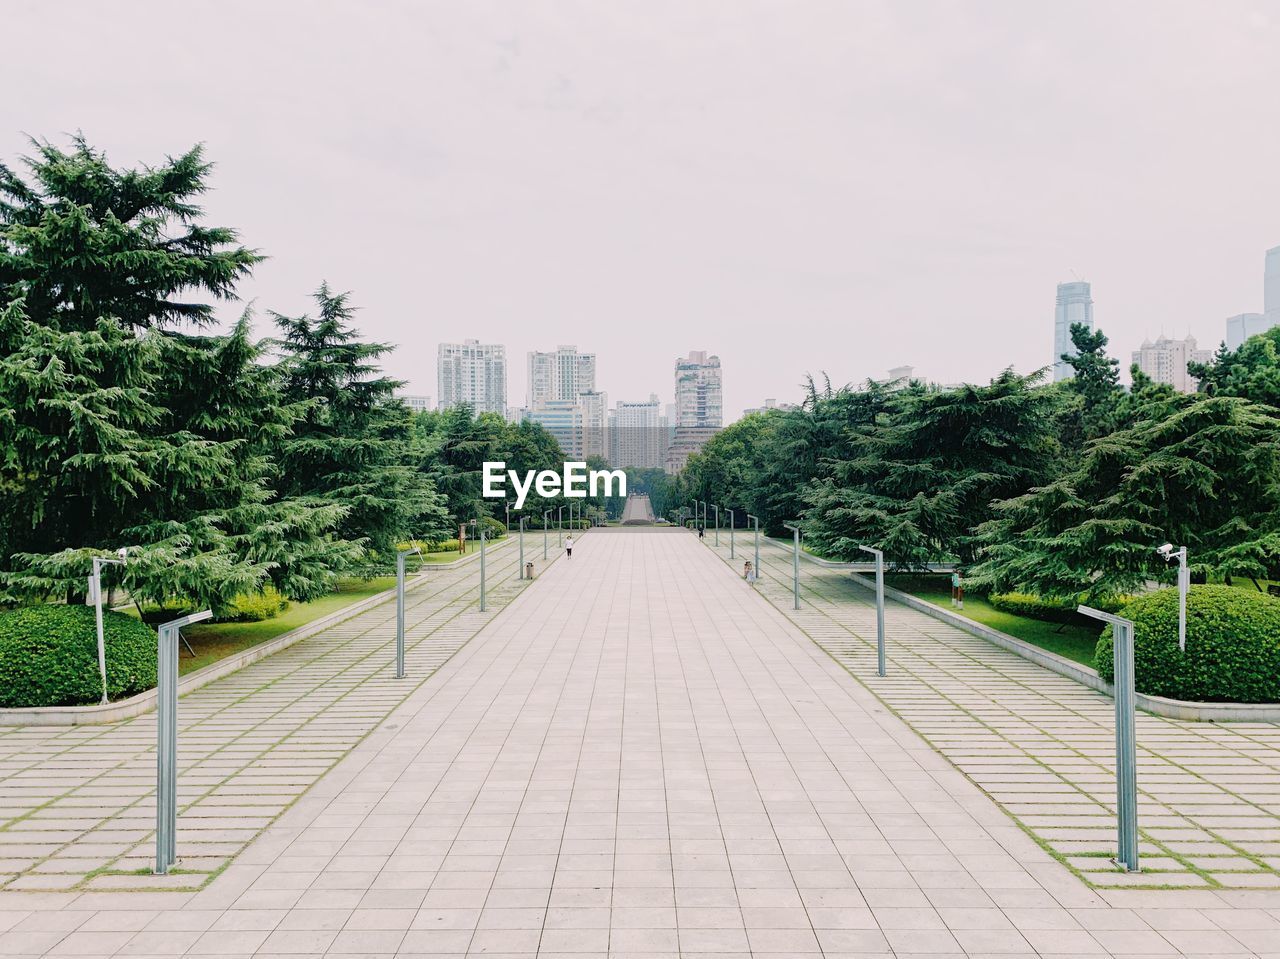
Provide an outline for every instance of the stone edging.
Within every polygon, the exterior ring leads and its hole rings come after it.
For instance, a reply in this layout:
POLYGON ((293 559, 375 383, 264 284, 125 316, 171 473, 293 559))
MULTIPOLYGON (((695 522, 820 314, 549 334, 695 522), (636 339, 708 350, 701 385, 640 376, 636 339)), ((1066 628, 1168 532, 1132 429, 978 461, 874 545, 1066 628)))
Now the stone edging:
MULTIPOLYGON (((886 597, 1003 648, 1012 653, 1109 696, 1113 695, 1111 684, 1102 679, 1093 669, 989 627, 914 596, 886 585, 885 592, 886 597)), ((1280 723, 1280 704, 1205 703, 1173 699, 1136 693, 1135 702, 1140 709, 1162 717, 1192 721, 1280 723)), ((849 573, 853 583, 874 591, 874 581, 856 573, 849 573)))
MULTIPOLYGON (((326 629, 391 600, 396 593, 393 587, 365 599, 341 608, 325 616, 304 624, 273 639, 253 646, 194 671, 179 679, 178 693, 180 697, 326 629)), ((155 708, 155 688, 114 703, 77 706, 10 708, 0 709, 0 727, 102 725, 138 716, 155 708)), ((431 564, 430 570, 450 569, 462 564, 476 561, 478 550, 472 554, 447 563, 431 564)), ((406 590, 427 576, 425 570, 406 582, 406 590)))

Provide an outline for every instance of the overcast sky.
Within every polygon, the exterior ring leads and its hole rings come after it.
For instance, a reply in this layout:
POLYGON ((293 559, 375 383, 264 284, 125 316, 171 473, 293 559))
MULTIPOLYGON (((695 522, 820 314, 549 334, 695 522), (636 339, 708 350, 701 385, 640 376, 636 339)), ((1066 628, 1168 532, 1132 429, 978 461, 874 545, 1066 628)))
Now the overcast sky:
POLYGON ((435 395, 435 344, 470 337, 507 344, 511 367, 509 403, 523 402, 526 351, 570 342, 598 354, 599 388, 615 399, 671 398, 673 358, 697 348, 722 356, 728 415, 772 397, 796 399, 806 371, 854 382, 904 363, 938 382, 987 379, 1006 364, 1027 371, 1051 362, 1055 283, 1075 277, 1092 281, 1096 318, 1121 357, 1161 330, 1216 346, 1228 315, 1261 309, 1263 253, 1280 242, 1280 7, 1272 0, 1077 2, 870 0, 685 0, 401 3, 235 2, 7 2, 0 110, 0 157, 10 163, 26 150, 24 134, 55 139, 78 128, 119 165, 153 161, 202 141, 215 164, 209 221, 238 228, 244 241, 271 257, 240 290, 262 310, 301 311, 321 279, 353 292, 367 335, 400 344, 387 367, 415 392, 435 395))

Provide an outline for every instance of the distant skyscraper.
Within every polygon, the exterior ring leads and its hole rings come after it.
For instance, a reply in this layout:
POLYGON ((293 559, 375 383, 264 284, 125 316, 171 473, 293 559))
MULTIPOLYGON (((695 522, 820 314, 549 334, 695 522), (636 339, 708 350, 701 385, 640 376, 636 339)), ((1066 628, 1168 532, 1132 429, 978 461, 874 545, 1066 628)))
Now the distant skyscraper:
POLYGON ((664 424, 657 395, 651 394, 649 400, 637 402, 618 401, 612 417, 610 464, 618 468, 662 468, 666 445, 664 424))
POLYGON ((1094 326, 1090 283, 1082 280, 1058 284, 1057 291, 1054 332, 1053 377, 1056 382, 1073 376, 1073 369, 1061 358, 1064 354, 1075 355, 1069 330, 1073 324, 1082 324, 1091 330, 1094 326))
POLYGON ((461 343, 440 343, 438 350, 438 400, 441 410, 467 403, 477 412, 494 412, 504 416, 506 412, 506 370, 505 347, 498 344, 482 344, 472 338, 461 343))
POLYGON ((1155 341, 1144 341, 1140 349, 1132 353, 1132 362, 1144 373, 1156 382, 1166 383, 1183 393, 1196 392, 1197 382, 1187 371, 1188 362, 1208 363, 1213 357, 1213 351, 1198 349, 1196 340, 1191 335, 1181 340, 1170 339, 1162 335, 1155 341))
POLYGON ((528 406, 532 408, 549 401, 576 400, 579 394, 595 391, 596 385, 596 355, 592 353, 579 353, 574 345, 561 346, 552 352, 529 352, 528 357, 528 406))
POLYGON ((413 413, 423 412, 431 409, 431 397, 423 395, 415 395, 401 394, 397 396, 413 413))
POLYGON ((1272 324, 1267 322, 1266 315, 1259 313, 1246 313, 1231 317, 1226 320, 1226 331, 1225 342, 1228 349, 1236 350, 1250 337, 1266 331, 1272 324))
POLYGON ((1280 245, 1267 251, 1265 257, 1264 280, 1264 314, 1269 328, 1280 325, 1280 245))
POLYGON ((691 351, 688 357, 677 359, 675 366, 675 432, 663 464, 668 473, 676 473, 683 468, 689 456, 700 449, 723 425, 723 396, 720 357, 701 351, 691 351))
POLYGON ((609 414, 607 392, 591 390, 579 393, 577 398, 582 417, 582 444, 579 458, 584 459, 589 456, 596 456, 607 459, 609 454, 609 414))

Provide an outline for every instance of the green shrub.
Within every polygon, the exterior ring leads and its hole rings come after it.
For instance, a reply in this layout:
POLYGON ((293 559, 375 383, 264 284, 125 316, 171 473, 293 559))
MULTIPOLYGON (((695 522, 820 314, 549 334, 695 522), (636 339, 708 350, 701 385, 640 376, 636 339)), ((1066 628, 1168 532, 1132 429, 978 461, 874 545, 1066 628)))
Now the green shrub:
MULTIPOLYGON (((42 605, 0 613, 0 708, 77 705, 95 703, 101 700, 101 682, 98 666, 94 608, 86 606, 42 605)), ((116 612, 104 611, 104 635, 109 696, 114 700, 145 691, 156 684, 157 635, 139 620, 116 612)))
POLYGON ((440 541, 429 546, 428 551, 433 553, 450 552, 456 552, 459 547, 459 540, 455 538, 440 541))
POLYGON ((273 618, 289 607, 288 600, 274 587, 268 585, 259 593, 237 595, 227 608, 219 613, 215 620, 222 622, 257 622, 273 618))
POLYGON ((1036 595, 1012 592, 1013 593, 993 593, 988 596, 988 603, 995 609, 1012 614, 1050 622, 1063 623, 1077 623, 1081 615, 1075 612, 1076 604, 1058 600, 1046 599, 1036 595))
MULTIPOLYGON (((504 522, 493 517, 485 516, 479 519, 479 525, 483 527, 487 538, 491 540, 504 537, 507 533, 507 529, 504 522)), ((477 531, 473 534, 477 540, 480 537, 477 531)))
MULTIPOLYGON (((1131 600, 1120 613, 1135 622, 1135 679, 1138 692, 1184 700, 1254 703, 1280 703, 1280 600, 1255 592, 1219 585, 1192 585, 1188 595, 1186 652, 1178 649, 1178 590, 1166 588, 1131 600)), ((1108 626, 1096 646, 1095 668, 1108 681, 1113 680, 1112 630, 1108 626)))

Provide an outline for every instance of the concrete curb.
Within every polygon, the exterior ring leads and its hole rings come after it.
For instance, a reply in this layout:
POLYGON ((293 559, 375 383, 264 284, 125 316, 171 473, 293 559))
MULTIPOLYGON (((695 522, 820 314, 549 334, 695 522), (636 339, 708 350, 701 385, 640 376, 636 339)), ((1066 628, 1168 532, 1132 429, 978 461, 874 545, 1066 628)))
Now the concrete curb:
MULTIPOLYGON (((178 686, 179 697, 293 645, 300 641, 393 599, 396 591, 393 587, 298 627, 275 638, 251 647, 181 677, 178 686)), ((156 709, 156 690, 152 689, 129 698, 112 703, 75 706, 13 708, 0 709, 0 727, 25 726, 52 726, 105 725, 137 716, 156 709)), ((478 551, 448 563, 433 564, 406 582, 406 591, 426 578, 429 571, 448 569, 478 560, 478 551)))
MULTIPOLYGON (((1003 648, 1012 653, 1109 696, 1113 695, 1112 685, 1101 678, 1093 669, 952 612, 914 596, 886 585, 885 592, 886 597, 1003 648)), ((1206 703, 1178 700, 1136 693, 1135 702, 1138 708, 1158 716, 1186 721, 1280 723, 1280 704, 1206 703)), ((874 591, 874 582, 854 572, 849 575, 857 585, 874 591)))

